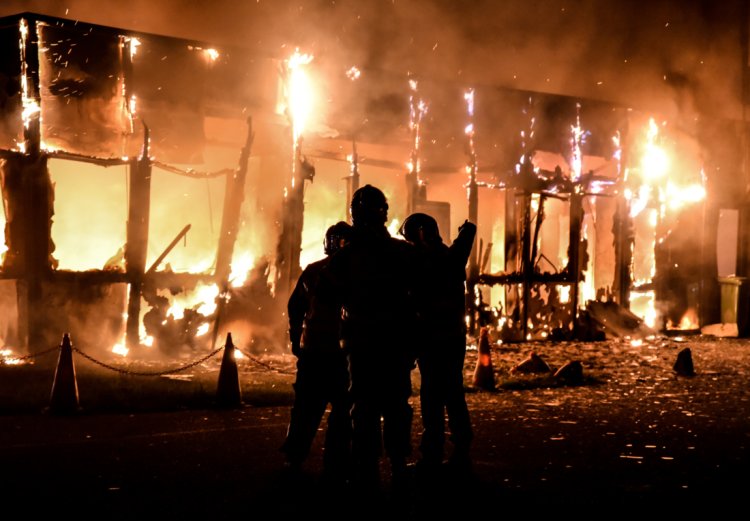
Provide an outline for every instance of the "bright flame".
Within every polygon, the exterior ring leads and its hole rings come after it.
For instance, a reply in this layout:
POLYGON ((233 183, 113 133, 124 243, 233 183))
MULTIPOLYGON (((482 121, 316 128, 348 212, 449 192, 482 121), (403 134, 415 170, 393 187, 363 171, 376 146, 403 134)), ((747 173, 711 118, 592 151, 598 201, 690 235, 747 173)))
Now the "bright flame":
POLYGON ((658 127, 652 117, 649 121, 649 129, 647 133, 647 142, 645 146, 645 151, 641 159, 642 178, 644 182, 656 181, 664 177, 668 172, 670 165, 669 158, 666 153, 656 142, 659 132, 658 127))
POLYGON ((26 20, 22 19, 19 26, 20 36, 21 79, 22 95, 22 120, 25 129, 28 129, 31 120, 33 116, 39 114, 41 110, 37 100, 30 96, 29 91, 29 80, 26 59, 26 43, 28 36, 29 29, 26 20))
POLYGON ((570 302, 571 298, 571 285, 562 285, 557 288, 559 288, 559 302, 564 304, 570 302))
POLYGON ((633 313, 642 318, 647 325, 652 328, 656 326, 657 314, 655 303, 655 294, 653 291, 639 292, 635 291, 631 293, 631 303, 630 308, 633 313))
POLYGON ((311 111, 313 99, 312 86, 309 78, 305 71, 305 66, 309 64, 313 59, 312 55, 304 54, 300 54, 297 49, 294 54, 286 61, 288 75, 287 80, 288 98, 287 103, 292 123, 294 140, 297 142, 304 129, 311 111))
POLYGON ((113 346, 112 351, 113 353, 124 357, 128 354, 129 350, 126 346, 124 342, 119 342, 113 346))
POLYGON ((2 357, 2 363, 9 365, 19 365, 23 362, 19 358, 15 358, 12 351, 9 349, 0 349, 0 357, 2 357))
MULTIPOLYGON (((209 316, 215 311, 217 306, 216 299, 219 295, 219 289, 218 285, 214 284, 207 285, 200 282, 193 291, 187 291, 173 297, 170 307, 166 314, 178 320, 184 318, 184 313, 186 309, 192 309, 197 307, 196 311, 203 316, 209 316)), ((162 295, 160 290, 159 295, 170 298, 169 294, 162 295)))
POLYGON ((135 57, 137 53, 137 49, 141 44, 141 43, 138 38, 135 37, 131 37, 125 40, 129 42, 129 51, 131 60, 135 57))
POLYGON ((212 62, 216 60, 217 60, 220 55, 218 51, 216 49, 210 48, 208 49, 204 49, 203 51, 207 58, 212 62))
POLYGON ((706 192, 705 187, 701 184, 696 183, 683 187, 676 186, 670 180, 666 187, 666 193, 667 205, 670 210, 676 210, 688 204, 692 204, 702 201, 706 196, 706 192))
POLYGON ((229 279, 231 286, 236 288, 244 285, 250 271, 253 267, 255 263, 255 257, 250 253, 243 253, 240 257, 235 259, 231 264, 231 273, 229 279))
POLYGON ((670 321, 668 324, 668 329, 687 330, 694 330, 699 328, 699 319, 696 310, 690 307, 685 313, 678 324, 676 326, 670 321))
POLYGON ((199 337, 206 334, 208 332, 210 327, 208 323, 203 323, 197 328, 196 333, 196 337, 199 337))
POLYGON ((399 231, 400 223, 398 219, 394 218, 387 227, 388 231, 391 235, 392 236, 397 236, 399 231))

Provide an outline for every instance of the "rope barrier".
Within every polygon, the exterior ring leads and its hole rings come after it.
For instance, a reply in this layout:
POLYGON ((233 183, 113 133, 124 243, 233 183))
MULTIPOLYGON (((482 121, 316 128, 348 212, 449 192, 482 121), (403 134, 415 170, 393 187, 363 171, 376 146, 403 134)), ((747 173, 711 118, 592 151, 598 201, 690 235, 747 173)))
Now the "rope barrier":
POLYGON ((225 348, 225 346, 221 346, 203 357, 180 367, 163 371, 151 372, 134 371, 120 368, 98 360, 77 348, 74 347, 71 349, 90 361, 107 369, 124 374, 139 376, 160 376, 177 373, 193 367, 204 362, 217 354, 225 348))
MULTIPOLYGON (((185 365, 175 368, 162 371, 144 372, 146 371, 136 371, 115 366, 97 359, 76 347, 73 345, 72 350, 91 362, 104 368, 123 374, 138 376, 162 376, 181 372, 196 366, 215 356, 226 347, 222 346, 202 357, 185 365)), ((273 366, 261 360, 257 357, 235 347, 235 349, 250 361, 267 370, 286 375, 295 375, 296 371, 281 369, 273 366)), ((3 357, 1 361, 21 361, 35 358, 43 356, 59 350, 59 345, 43 351, 23 356, 3 357)))
POLYGON ((269 364, 262 361, 256 357, 239 349, 235 347, 235 349, 241 353, 242 355, 258 365, 270 371, 273 371, 282 374, 290 375, 294 375, 296 373, 293 371, 289 371, 276 368, 269 364))
POLYGON ((17 361, 21 361, 35 358, 40 357, 60 349, 60 346, 55 346, 51 348, 43 351, 22 356, 3 356, 2 361, 5 362, 10 360, 17 361))

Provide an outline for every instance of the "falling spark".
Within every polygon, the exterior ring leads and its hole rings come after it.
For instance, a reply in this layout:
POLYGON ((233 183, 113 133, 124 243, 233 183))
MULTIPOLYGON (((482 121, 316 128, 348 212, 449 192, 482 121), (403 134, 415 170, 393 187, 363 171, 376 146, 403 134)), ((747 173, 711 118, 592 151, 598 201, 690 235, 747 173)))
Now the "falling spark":
POLYGON ((571 144, 572 148, 571 169, 573 180, 578 180, 582 173, 582 158, 581 145, 583 134, 580 121, 580 110, 581 106, 580 103, 576 103, 576 124, 571 127, 571 144))
POLYGON ((216 61, 220 55, 218 51, 216 49, 210 48, 208 49, 204 49, 203 51, 204 53, 211 62, 216 61))
POLYGON ((408 165, 409 171, 417 175, 417 183, 421 185, 421 181, 418 176, 421 170, 421 166, 419 154, 420 144, 420 129, 422 120, 427 111, 427 104, 418 95, 417 89, 418 85, 416 80, 410 78, 409 83, 411 93, 409 99, 410 114, 409 127, 412 132, 413 143, 412 148, 410 161, 408 165))
POLYGON ((348 79, 354 81, 360 78, 361 74, 361 71, 355 66, 353 66, 345 72, 348 79))

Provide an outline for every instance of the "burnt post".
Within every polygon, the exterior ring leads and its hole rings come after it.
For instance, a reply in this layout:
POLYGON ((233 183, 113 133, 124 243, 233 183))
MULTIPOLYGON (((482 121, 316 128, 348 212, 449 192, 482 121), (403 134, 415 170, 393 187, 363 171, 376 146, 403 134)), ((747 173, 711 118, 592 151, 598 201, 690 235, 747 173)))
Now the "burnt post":
POLYGON ((19 337, 32 351, 43 348, 43 327, 45 315, 42 282, 49 277, 55 261, 52 257, 54 247, 51 238, 51 219, 53 215, 54 193, 47 166, 47 158, 41 151, 41 134, 38 41, 36 21, 22 18, 19 23, 20 43, 20 70, 22 86, 23 120, 23 142, 19 147, 21 152, 10 154, 3 160, 2 173, 3 192, 6 198, 6 241, 8 249, 3 267, 6 273, 18 278, 19 337))
POLYGON ((522 236, 521 240, 522 248, 521 260, 522 284, 522 305, 521 314, 523 338, 527 340, 528 330, 528 311, 531 286, 533 282, 533 261, 531 258, 531 203, 532 197, 531 193, 524 191, 523 196, 522 236))
POLYGON ((579 292, 579 286, 581 278, 581 232, 584 213, 583 208, 583 196, 580 185, 576 185, 573 190, 570 197, 570 217, 569 240, 569 256, 567 270, 569 281, 572 285, 572 314, 573 330, 574 336, 577 336, 577 331, 578 327, 577 323, 579 292))
POLYGON ((150 146, 150 130, 144 125, 144 140, 140 156, 131 159, 129 166, 130 173, 129 190, 130 195, 126 236, 125 259, 126 272, 129 283, 128 311, 126 327, 126 343, 129 349, 139 345, 140 306, 141 294, 146 266, 150 211, 151 177, 152 166, 149 154, 150 146))
POLYGON ((217 251, 215 274, 216 279, 221 285, 223 291, 225 291, 231 269, 231 263, 239 227, 241 209, 244 199, 245 185, 251 148, 254 138, 252 127, 252 118, 247 119, 247 135, 245 144, 241 151, 237 169, 230 175, 226 179, 223 211, 220 236, 217 251))
POLYGON ((634 239, 632 223, 627 202, 621 193, 617 199, 617 206, 613 222, 615 246, 615 253, 616 265, 614 283, 614 294, 617 303, 624 308, 629 309, 630 305, 630 290, 632 283, 631 271, 632 257, 632 250, 634 239))
POLYGON ((303 227, 304 221, 304 181, 308 179, 312 180, 314 173, 314 169, 301 154, 301 146, 302 138, 300 137, 294 142, 294 153, 291 186, 287 189, 283 205, 283 213, 282 230, 277 253, 277 279, 283 292, 290 293, 301 272, 300 259, 303 227))
POLYGON ((220 237, 217 252, 216 266, 214 275, 220 288, 220 294, 212 336, 212 347, 216 345, 219 331, 219 323, 225 300, 227 296, 232 259, 241 217, 241 209, 244 197, 249 158, 254 136, 252 128, 252 118, 247 118, 247 134, 245 144, 241 151, 237 169, 231 175, 226 178, 224 202, 220 237))

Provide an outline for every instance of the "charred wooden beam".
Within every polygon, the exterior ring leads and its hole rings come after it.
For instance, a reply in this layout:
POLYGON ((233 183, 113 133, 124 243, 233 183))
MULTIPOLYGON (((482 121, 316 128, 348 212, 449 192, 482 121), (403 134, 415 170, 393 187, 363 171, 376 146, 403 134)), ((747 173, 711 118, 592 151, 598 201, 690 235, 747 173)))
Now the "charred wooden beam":
POLYGON ((129 348, 137 346, 139 341, 140 305, 141 295, 147 255, 148 237, 150 213, 151 179, 151 163, 149 155, 150 130, 145 126, 143 145, 141 155, 130 160, 129 199, 129 209, 126 236, 125 258, 126 270, 130 284, 128 304, 128 314, 126 326, 126 342, 129 348))
POLYGON ((231 263, 239 227, 242 204, 244 200, 245 185, 251 149, 254 137, 252 126, 252 118, 247 119, 247 131, 246 142, 239 156, 238 167, 233 173, 226 178, 223 212, 220 235, 217 251, 215 274, 216 279, 225 291, 231 269, 231 263))
POLYGON ((581 278, 582 269, 581 262, 581 247, 585 247, 585 243, 582 244, 581 237, 582 223, 584 215, 583 204, 583 194, 575 192, 571 194, 570 203, 569 244, 569 256, 567 270, 569 279, 572 284, 572 311, 573 329, 574 335, 577 335, 578 330, 577 321, 578 315, 579 285, 581 278))
POLYGON ((159 266, 166 257, 174 248, 181 239, 186 236, 187 232, 191 229, 191 224, 188 224, 180 231, 165 249, 146 271, 145 274, 150 274, 154 272, 159 266))
POLYGON ((23 151, 33 157, 38 157, 41 151, 41 103, 39 68, 39 38, 36 19, 21 19, 21 67, 22 81, 25 86, 22 93, 24 109, 23 151))
POLYGON ((301 272, 300 260, 303 224, 304 224, 304 192, 305 180, 312 180, 315 172, 314 167, 301 155, 301 138, 294 146, 294 153, 291 185, 287 191, 283 206, 283 216, 281 236, 278 243, 276 264, 277 274, 277 288, 285 294, 290 293, 301 272))

